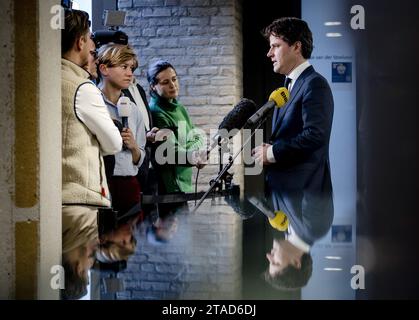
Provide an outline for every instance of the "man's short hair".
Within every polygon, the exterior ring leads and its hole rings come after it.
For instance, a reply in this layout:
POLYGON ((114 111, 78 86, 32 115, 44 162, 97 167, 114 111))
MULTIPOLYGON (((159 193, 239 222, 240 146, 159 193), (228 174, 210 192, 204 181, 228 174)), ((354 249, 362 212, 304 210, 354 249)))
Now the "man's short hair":
POLYGON ((299 289, 305 286, 308 282, 311 277, 312 273, 312 259, 310 254, 304 253, 301 259, 301 267, 302 268, 298 269, 291 265, 285 268, 280 274, 273 276, 269 275, 269 268, 265 271, 263 275, 266 282, 276 289, 286 291, 291 291, 299 289))
POLYGON ((261 32, 267 40, 272 35, 280 38, 284 41, 290 45, 294 44, 298 41, 302 43, 301 50, 302 55, 305 59, 309 59, 313 50, 313 42, 312 33, 309 28, 307 23, 303 20, 293 17, 284 17, 274 21, 261 32))
POLYGON ((61 51, 62 55, 68 52, 72 48, 74 44, 80 37, 85 36, 89 32, 90 24, 89 16, 87 12, 79 10, 65 9, 65 22, 64 29, 61 30, 61 51))

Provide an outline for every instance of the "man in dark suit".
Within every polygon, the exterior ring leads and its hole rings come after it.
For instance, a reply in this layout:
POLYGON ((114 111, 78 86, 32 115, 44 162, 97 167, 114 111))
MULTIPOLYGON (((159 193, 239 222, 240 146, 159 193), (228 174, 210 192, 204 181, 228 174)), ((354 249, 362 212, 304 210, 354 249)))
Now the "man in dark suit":
MULTIPOLYGON (((316 72, 308 61, 313 48, 312 34, 306 22, 296 18, 282 18, 275 21, 264 29, 264 34, 271 44, 267 56, 272 60, 274 72, 286 75, 286 85, 291 94, 288 103, 280 109, 276 109, 274 113, 271 139, 269 144, 264 144, 252 150, 256 162, 266 167, 269 186, 272 190, 273 201, 275 210, 286 212, 289 222, 290 244, 299 250, 301 254, 308 253, 312 244, 326 234, 330 228, 333 218, 333 207, 332 190, 329 159, 329 144, 333 115, 333 99, 331 91, 326 79, 316 72)), ((298 268, 299 263, 293 263, 294 267, 298 268)))

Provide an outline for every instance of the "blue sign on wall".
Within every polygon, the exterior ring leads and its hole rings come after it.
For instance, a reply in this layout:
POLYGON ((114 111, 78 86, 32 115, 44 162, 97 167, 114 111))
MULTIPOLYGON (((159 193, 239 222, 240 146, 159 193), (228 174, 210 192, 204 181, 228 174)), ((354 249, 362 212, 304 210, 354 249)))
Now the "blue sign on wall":
POLYGON ((352 242, 352 226, 350 225, 333 225, 332 228, 332 242, 344 242, 349 243, 347 242, 352 242))
POLYGON ((339 82, 348 83, 352 82, 352 63, 350 62, 332 62, 332 82, 339 82))

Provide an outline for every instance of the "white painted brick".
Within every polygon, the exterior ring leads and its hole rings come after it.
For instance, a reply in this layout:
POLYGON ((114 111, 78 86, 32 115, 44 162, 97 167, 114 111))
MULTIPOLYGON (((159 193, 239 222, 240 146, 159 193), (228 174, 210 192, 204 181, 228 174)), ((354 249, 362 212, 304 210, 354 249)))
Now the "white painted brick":
POLYGON ((229 26, 234 24, 234 19, 233 19, 229 16, 212 16, 210 20, 210 24, 212 25, 221 26, 229 26))
MULTIPOLYGON (((149 24, 151 26, 174 26, 179 25, 179 20, 177 17, 173 17, 167 18, 169 17, 163 18, 156 18, 152 17, 154 18, 148 18, 149 24)), ((142 19, 144 19, 143 17, 142 19)))
POLYGON ((188 8, 188 12, 191 17, 198 17, 211 16, 215 16, 219 11, 218 7, 199 7, 197 8, 188 8))
POLYGON ((232 56, 217 56, 211 58, 211 64, 214 65, 233 65, 237 63, 237 61, 236 57, 232 56))
POLYGON ((179 45, 182 46, 204 46, 209 45, 210 41, 210 38, 203 37, 197 36, 190 36, 188 37, 183 37, 179 38, 179 45))
POLYGON ((224 86, 220 88, 218 92, 220 96, 233 95, 234 95, 235 91, 235 86, 224 86))
POLYGON ((165 0, 165 6, 178 6, 179 4, 179 0, 165 0))
MULTIPOLYGON (((184 56, 186 51, 186 49, 184 48, 166 48, 168 49, 164 49, 164 58, 166 58, 168 56, 184 56)), ((162 50, 157 50, 157 54, 156 54, 158 57, 162 57, 162 50)), ((180 69, 175 67, 178 72, 180 73, 178 69, 180 69)))
POLYGON ((228 6, 233 4, 234 2, 234 0, 211 0, 211 5, 216 6, 228 6))
POLYGON ((236 31, 236 29, 234 26, 230 25, 231 26, 217 26, 217 35, 220 36, 226 36, 230 38, 230 42, 235 41, 237 41, 236 37, 232 37, 232 35, 234 35, 236 31))
POLYGON ((189 75, 215 75, 218 73, 219 69, 218 67, 208 66, 206 67, 193 67, 189 69, 189 75))
POLYGON ((158 49, 165 48, 178 48, 179 46, 179 42, 177 38, 168 38, 170 39, 164 38, 153 38, 149 39, 149 47, 154 48, 160 48, 158 49))
POLYGON ((235 75, 238 71, 235 70, 237 69, 232 66, 228 66, 230 67, 221 67, 220 70, 220 75, 223 76, 235 76, 235 75))
POLYGON ((142 36, 150 37, 151 36, 156 36, 156 29, 154 28, 144 28, 142 31, 142 36))
POLYGON ((210 1, 208 0, 180 0, 180 6, 208 6, 210 5, 210 1))
POLYGON ((142 17, 146 18, 151 17, 167 17, 171 16, 171 11, 170 9, 162 8, 144 8, 142 11, 142 17))
POLYGON ((198 18, 192 17, 181 17, 180 20, 180 25, 183 26, 192 26, 196 25, 200 26, 204 26, 209 24, 209 17, 202 17, 198 18))
POLYGON ((163 6, 164 4, 164 0, 134 0, 134 7, 140 7, 144 6, 146 7, 153 6, 163 6))
POLYGON ((208 99, 205 95, 205 97, 190 97, 186 96, 182 98, 182 102, 186 107, 187 105, 188 113, 192 116, 200 114, 202 115, 203 113, 208 112, 207 108, 197 107, 192 107, 195 106, 206 106, 208 103, 208 99))
POLYGON ((232 105, 235 103, 236 99, 235 97, 231 96, 225 96, 221 97, 211 97, 210 99, 210 103, 213 105, 232 105))
POLYGON ((188 26, 188 31, 187 35, 193 36, 194 35, 212 35, 216 34, 218 28, 209 26, 202 27, 190 26, 189 28, 188 26))
POLYGON ((211 85, 218 86, 220 86, 231 85, 235 83, 233 78, 232 77, 228 77, 224 76, 222 77, 212 77, 210 80, 211 85))
POLYGON ((123 9, 127 8, 131 8, 133 5, 133 0, 119 0, 118 3, 118 8, 123 9))
POLYGON ((146 264, 142 264, 141 267, 141 271, 150 272, 156 271, 155 270, 155 265, 153 264, 148 263, 146 264))
MULTIPOLYGON (((189 96, 194 97, 198 96, 198 97, 215 95, 218 91, 218 88, 209 86, 195 86, 193 90, 188 90, 189 92, 189 96)), ((210 99, 212 99, 211 97, 210 99)))
POLYGON ((176 17, 189 16, 188 9, 189 8, 183 7, 174 7, 176 8, 172 8, 171 11, 172 16, 176 17))
POLYGON ((224 46, 219 46, 219 53, 222 55, 234 55, 235 51, 234 53, 234 46, 232 45, 222 45, 224 46))
POLYGON ((236 12, 234 8, 232 7, 234 6, 231 6, 227 7, 220 7, 219 10, 219 14, 222 16, 234 16, 236 12))

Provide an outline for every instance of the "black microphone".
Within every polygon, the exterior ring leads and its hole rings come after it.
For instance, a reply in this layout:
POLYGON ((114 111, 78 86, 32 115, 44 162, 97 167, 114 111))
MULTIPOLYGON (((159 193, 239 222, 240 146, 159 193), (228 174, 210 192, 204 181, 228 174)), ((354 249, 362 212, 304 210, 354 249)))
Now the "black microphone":
POLYGON ((122 121, 123 128, 128 128, 128 118, 130 114, 131 103, 129 98, 125 96, 121 96, 118 101, 117 105, 118 115, 121 117, 122 121))
POLYGON ((260 120, 265 118, 268 114, 275 106, 279 108, 286 104, 288 102, 289 96, 289 91, 284 87, 280 87, 272 92, 269 98, 269 101, 262 106, 254 115, 249 118, 246 124, 246 126, 252 126, 258 123, 260 120))
POLYGON ((246 123, 250 116, 255 113, 256 109, 256 104, 251 100, 244 98, 239 101, 239 102, 224 118, 220 124, 218 130, 216 134, 213 138, 214 142, 208 150, 208 154, 218 144, 220 140, 225 138, 229 139, 233 137, 246 123), (231 131, 236 128, 238 130, 231 131))

